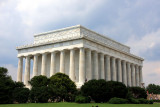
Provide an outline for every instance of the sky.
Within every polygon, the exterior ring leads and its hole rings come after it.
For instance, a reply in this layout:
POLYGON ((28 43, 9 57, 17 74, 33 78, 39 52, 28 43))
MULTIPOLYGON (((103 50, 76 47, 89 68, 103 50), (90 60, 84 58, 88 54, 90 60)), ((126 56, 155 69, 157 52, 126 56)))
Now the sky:
POLYGON ((77 25, 79 24, 96 32, 102 34, 130 47, 131 47, 131 53, 132 53, 145 59, 143 65, 143 80, 146 85, 152 83, 160 85, 160 0, 0 0, 0 66, 8 68, 9 73, 12 77, 13 80, 16 80, 17 74, 17 67, 18 63, 17 52, 16 47, 19 46, 33 43, 34 40, 33 35, 35 34, 67 27, 77 25))

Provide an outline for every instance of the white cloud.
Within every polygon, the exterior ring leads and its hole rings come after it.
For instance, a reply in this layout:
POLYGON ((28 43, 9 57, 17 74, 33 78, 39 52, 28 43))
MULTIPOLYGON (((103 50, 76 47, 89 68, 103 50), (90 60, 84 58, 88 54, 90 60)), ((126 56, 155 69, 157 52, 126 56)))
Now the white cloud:
POLYGON ((143 71, 143 75, 144 81, 146 85, 146 86, 151 83, 157 84, 160 85, 160 78, 159 80, 160 74, 160 61, 146 61, 144 62, 143 71))
POLYGON ((152 32, 150 33, 145 35, 140 39, 141 38, 134 36, 136 35, 132 35, 126 43, 126 45, 130 46, 131 48, 131 52, 132 52, 137 55, 139 55, 146 52, 144 51, 148 51, 147 50, 152 48, 157 45, 157 46, 160 45, 160 29, 156 30, 158 31, 152 32))
POLYGON ((15 82, 17 79, 17 67, 16 67, 11 64, 6 64, 8 65, 4 65, 2 66, 8 69, 8 75, 10 75, 15 82))

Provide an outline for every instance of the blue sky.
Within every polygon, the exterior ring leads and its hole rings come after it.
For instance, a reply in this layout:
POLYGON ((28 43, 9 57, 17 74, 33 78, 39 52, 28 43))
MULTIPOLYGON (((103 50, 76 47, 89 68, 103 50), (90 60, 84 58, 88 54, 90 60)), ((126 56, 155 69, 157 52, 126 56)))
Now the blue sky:
POLYGON ((131 47, 131 52, 136 55, 143 57, 145 60, 143 66, 143 70, 144 82, 147 84, 151 83, 160 84, 160 0, 0 0, 0 49, 1 47, 0 56, 0 65, 8 68, 10 74, 14 80, 16 80, 17 70, 17 65, 18 61, 17 56, 16 46, 32 43, 34 39, 33 36, 34 34, 48 31, 66 27, 75 25, 80 24, 86 27, 99 33, 107 36, 119 42, 127 45, 131 47))

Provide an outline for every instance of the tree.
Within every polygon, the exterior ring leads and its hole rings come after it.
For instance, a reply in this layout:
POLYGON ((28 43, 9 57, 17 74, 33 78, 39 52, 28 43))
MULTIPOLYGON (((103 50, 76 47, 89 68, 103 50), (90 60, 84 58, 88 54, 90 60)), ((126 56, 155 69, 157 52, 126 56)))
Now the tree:
POLYGON ((107 102, 108 100, 107 96, 108 97, 107 93, 108 95, 107 91, 107 87, 108 89, 106 81, 101 79, 102 80, 91 80, 87 82, 83 85, 82 85, 81 89, 82 95, 86 96, 90 96, 95 102, 107 102))
POLYGON ((149 84, 146 89, 149 93, 158 94, 160 94, 160 86, 158 85, 153 84, 149 84))
POLYGON ((13 102, 13 98, 12 94, 15 86, 14 82, 11 78, 11 77, 7 75, 8 71, 6 68, 2 67, 0 67, 0 104, 14 103, 13 102))
POLYGON ((28 88, 22 88, 24 87, 20 88, 15 88, 13 92, 13 97, 15 102, 22 103, 26 103, 28 101, 29 95, 30 92, 28 88))
POLYGON ((125 85, 119 82, 111 81, 105 82, 107 81, 100 79, 102 80, 91 80, 87 82, 81 87, 81 91, 83 95, 88 96, 89 96, 96 102, 107 102, 110 98, 114 97, 125 98, 127 93, 127 89, 125 85))
POLYGON ((31 79, 32 80, 28 82, 30 83, 32 87, 38 87, 47 86, 48 84, 48 78, 46 76, 38 75, 40 76, 35 76, 31 79))
POLYGON ((74 94, 75 94, 77 90, 76 91, 76 86, 74 82, 70 79, 68 75, 61 73, 56 73, 56 74, 50 77, 50 79, 49 86, 51 90, 50 91, 52 101, 54 101, 56 99, 58 101, 65 101, 63 100, 68 101, 73 101, 75 97, 74 94))
POLYGON ((48 102, 49 96, 48 81, 49 81, 47 77, 45 76, 39 75, 41 76, 35 76, 31 79, 32 80, 28 82, 30 83, 32 87, 30 93, 30 98, 31 102, 40 103, 44 103, 48 102))
POLYGON ((128 90, 132 93, 133 97, 138 99, 139 98, 145 98, 146 100, 147 95, 145 90, 143 88, 137 87, 129 87, 128 90))
POLYGON ((30 98, 31 102, 36 103, 47 103, 49 98, 49 94, 48 87, 44 86, 40 86, 42 87, 32 87, 31 91, 30 92, 30 98))

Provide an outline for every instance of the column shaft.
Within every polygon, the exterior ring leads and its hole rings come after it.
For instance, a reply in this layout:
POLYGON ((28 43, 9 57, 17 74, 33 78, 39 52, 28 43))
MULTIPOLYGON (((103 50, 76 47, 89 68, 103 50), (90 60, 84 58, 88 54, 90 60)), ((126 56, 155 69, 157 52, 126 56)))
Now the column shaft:
POLYGON ((106 55, 105 58, 105 65, 106 63, 105 67, 106 77, 106 81, 111 81, 111 76, 110 63, 110 56, 106 55))
POLYGON ((138 65, 135 66, 136 70, 136 86, 139 86, 139 72, 138 65))
POLYGON ((23 68, 23 57, 19 57, 18 66, 17 79, 18 82, 22 82, 22 78, 23 68))
POLYGON ((112 70, 112 79, 113 81, 117 81, 117 76, 116 67, 115 58, 114 57, 110 58, 112 59, 112 66, 111 64, 112 70))
POLYGON ((136 86, 135 79, 135 67, 133 63, 131 66, 131 71, 132 75, 131 73, 132 81, 132 87, 135 87, 136 86))
POLYGON ((122 79, 123 83, 127 86, 127 79, 126 66, 126 61, 122 61, 122 79))
POLYGON ((142 70, 142 66, 139 66, 139 78, 140 76, 139 82, 139 86, 142 87, 143 79, 142 70))
POLYGON ((122 60, 118 59, 118 69, 117 67, 118 71, 117 75, 118 73, 118 82, 122 82, 122 70, 121 65, 121 61, 122 60))
POLYGON ((28 86, 29 85, 28 81, 30 80, 30 58, 31 57, 27 56, 25 62, 25 72, 24 81, 24 85, 28 86))
POLYGON ((47 54, 45 53, 43 54, 42 55, 42 62, 41 75, 47 76, 46 75, 46 66, 47 62, 46 64, 47 58, 47 54))
POLYGON ((99 77, 98 73, 99 75, 98 70, 98 54, 95 50, 93 53, 93 65, 94 63, 93 67, 94 79, 98 79, 99 77))
POLYGON ((65 73, 65 51, 63 49, 60 53, 60 71, 61 73, 65 73))
POLYGON ((85 52, 84 48, 80 48, 79 59, 79 83, 82 84, 85 82, 85 52))
POLYGON ((52 52, 51 54, 51 58, 50 71, 50 77, 56 73, 56 61, 55 63, 56 59, 56 52, 52 52))
POLYGON ((130 64, 131 63, 127 62, 127 86, 131 87, 131 69, 130 64))
POLYGON ((32 60, 34 60, 33 65, 33 77, 36 76, 38 76, 38 55, 34 55, 34 59, 32 60))
POLYGON ((104 64, 104 54, 100 54, 100 75, 101 73, 100 79, 105 79, 104 64))
POLYGON ((72 50, 70 50, 70 69, 69 76, 71 80, 75 82, 76 81, 75 72, 75 52, 72 48, 72 50))
POLYGON ((91 50, 87 49, 86 56, 86 69, 87 77, 88 81, 92 79, 92 75, 91 66, 91 50))

